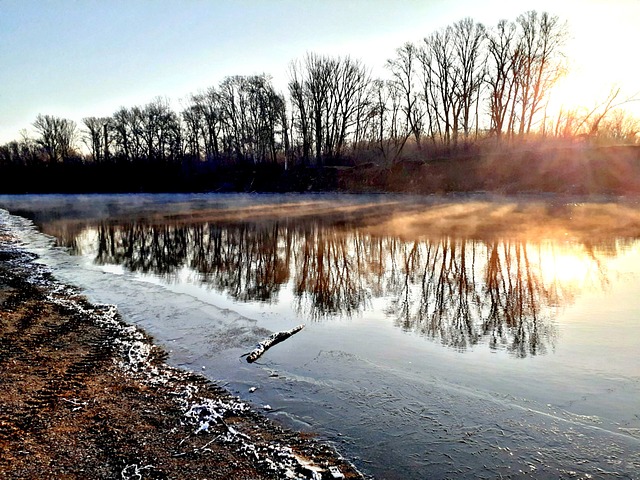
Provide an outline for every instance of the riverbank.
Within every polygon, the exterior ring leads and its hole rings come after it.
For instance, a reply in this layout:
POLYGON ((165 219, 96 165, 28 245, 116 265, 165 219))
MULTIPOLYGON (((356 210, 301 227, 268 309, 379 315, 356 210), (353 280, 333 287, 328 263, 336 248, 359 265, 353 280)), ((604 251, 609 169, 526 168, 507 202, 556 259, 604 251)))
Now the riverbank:
POLYGON ((224 390, 196 375, 173 368, 164 363, 165 353, 141 331, 123 322, 114 306, 92 305, 73 288, 59 283, 47 269, 37 263, 37 259, 17 246, 14 239, 0 226, 0 477, 11 479, 61 478, 70 479, 134 479, 189 478, 230 479, 334 478, 328 469, 335 466, 347 478, 362 478, 360 474, 331 448, 305 435, 287 430, 260 415, 224 390))
POLYGON ((1 166, 0 174, 4 180, 0 191, 6 194, 41 193, 71 193, 248 192, 277 193, 300 192, 435 194, 485 192, 501 194, 541 193, 583 195, 640 195, 640 145, 599 146, 579 143, 551 144, 541 142, 514 146, 472 145, 434 151, 417 150, 400 159, 393 160, 343 158, 339 164, 285 166, 280 163, 258 163, 246 162, 231 164, 199 161, 188 165, 168 163, 71 163, 1 166))

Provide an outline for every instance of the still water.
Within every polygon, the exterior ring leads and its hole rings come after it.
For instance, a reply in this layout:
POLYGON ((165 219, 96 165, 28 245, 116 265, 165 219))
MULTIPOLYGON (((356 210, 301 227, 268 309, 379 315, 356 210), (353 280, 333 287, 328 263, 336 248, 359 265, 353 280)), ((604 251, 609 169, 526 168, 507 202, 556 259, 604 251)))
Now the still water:
POLYGON ((496 198, 483 196, 433 197, 333 195, 207 195, 21 196, 0 196, 0 207, 34 222, 39 232, 18 221, 23 241, 53 268, 58 277, 83 288, 92 301, 116 303, 125 320, 140 325, 171 353, 170 362, 203 373, 288 426, 314 432, 331 443, 366 474, 388 479, 463 478, 640 478, 640 204, 621 199, 496 198), (267 335, 303 323, 306 328, 249 365, 241 356, 267 335))

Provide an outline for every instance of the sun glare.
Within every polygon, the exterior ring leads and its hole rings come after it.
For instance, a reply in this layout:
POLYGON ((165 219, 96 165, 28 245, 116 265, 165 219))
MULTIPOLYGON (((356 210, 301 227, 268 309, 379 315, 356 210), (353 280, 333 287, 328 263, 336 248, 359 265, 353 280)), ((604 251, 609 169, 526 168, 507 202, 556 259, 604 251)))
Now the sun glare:
POLYGON ((549 246, 540 252, 540 261, 541 273, 549 283, 560 283, 564 285, 582 285, 590 279, 597 269, 595 261, 576 248, 558 249, 553 246, 549 246))
MULTIPOLYGON (((565 51, 567 72, 557 83, 553 91, 549 105, 549 114, 556 114, 561 110, 592 109, 606 100, 612 89, 620 87, 621 91, 617 101, 621 101, 640 93, 640 65, 629 56, 629 46, 637 44, 640 39, 636 23, 638 17, 629 14, 628 9, 617 8, 615 3, 593 1, 586 4, 584 9, 575 8, 566 16, 569 30, 565 51), (637 35, 636 39, 629 36, 637 35)), ((624 109, 634 116, 640 115, 640 102, 631 102, 624 105, 624 109)), ((638 15, 640 15, 640 2, 638 2, 638 15)))

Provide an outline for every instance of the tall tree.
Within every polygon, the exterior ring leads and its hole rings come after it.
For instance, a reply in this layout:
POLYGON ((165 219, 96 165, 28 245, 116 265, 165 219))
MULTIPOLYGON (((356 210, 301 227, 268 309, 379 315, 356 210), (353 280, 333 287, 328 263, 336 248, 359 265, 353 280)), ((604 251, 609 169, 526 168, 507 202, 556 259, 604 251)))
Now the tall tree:
POLYGON ((488 56, 486 81, 488 86, 490 122, 490 129, 499 141, 508 125, 508 113, 510 108, 515 102, 517 64, 519 63, 519 51, 516 47, 517 39, 517 28, 515 23, 501 20, 494 29, 487 32, 487 42, 488 56))
POLYGON ((309 53, 305 60, 305 66, 307 71, 306 88, 306 92, 310 99, 311 109, 311 115, 314 135, 315 149, 316 154, 315 157, 317 165, 322 165, 323 161, 323 147, 324 135, 323 122, 324 114, 329 111, 329 82, 332 71, 337 67, 334 62, 330 57, 309 53))
POLYGON ((372 120, 371 131, 371 138, 377 149, 386 162, 395 162, 400 156, 412 132, 402 113, 403 94, 397 82, 378 79, 373 82, 371 107, 369 116, 372 120))
POLYGON ((337 159, 343 157, 345 145, 351 140, 357 143, 362 134, 362 125, 369 102, 370 90, 369 72, 360 61, 347 57, 330 57, 309 53, 302 62, 291 63, 290 74, 289 91, 294 112, 293 123, 298 132, 298 140, 302 147, 302 161, 307 162, 313 146, 316 164, 321 165, 328 159, 337 159))
POLYGON ((39 114, 33 124, 40 136, 36 143, 42 146, 51 163, 56 163, 69 158, 74 151, 76 138, 77 134, 76 129, 76 124, 72 120, 46 115, 39 114))
POLYGON ((292 106, 292 119, 291 126, 298 132, 297 141, 301 151, 302 163, 306 165, 310 162, 312 139, 310 117, 310 100, 306 92, 305 81, 303 67, 300 61, 294 61, 290 64, 289 71, 289 75, 290 79, 288 83, 290 99, 292 106))
POLYGON ((454 24, 453 29, 454 52, 456 60, 455 67, 460 72, 455 76, 459 79, 457 93, 460 109, 460 122, 465 139, 468 139, 472 125, 476 125, 476 132, 478 127, 478 110, 480 90, 484 81, 486 64, 486 55, 483 49, 486 31, 483 25, 475 22, 470 18, 466 18, 454 24))
POLYGON ((204 93, 192 96, 192 103, 202 117, 202 139, 204 143, 204 153, 206 160, 210 161, 219 159, 221 152, 220 141, 222 126, 222 118, 223 116, 221 102, 221 97, 217 89, 211 86, 204 93))
POLYGON ((181 127, 178 116, 170 107, 168 100, 158 97, 151 102, 140 109, 141 127, 141 133, 144 149, 144 154, 148 161, 163 162, 176 159, 181 156, 182 148, 182 134, 181 127))
POLYGON ((135 106, 131 108, 122 107, 113 114, 112 118, 115 154, 119 160, 129 162, 137 161, 143 158, 144 152, 142 135, 143 133, 143 115, 140 107, 135 106))
POLYGON ((454 29, 450 26, 432 34, 424 40, 420 54, 423 71, 423 84, 424 96, 433 112, 432 119, 436 122, 438 135, 446 145, 457 142, 459 114, 461 110, 461 102, 458 94, 460 87, 460 71, 455 64, 456 60, 454 46, 454 29))
POLYGON ((282 148, 283 122, 285 107, 285 99, 275 91, 270 77, 263 75, 226 77, 221 83, 218 90, 222 127, 222 139, 227 156, 237 161, 245 161, 253 163, 259 163, 277 160, 277 155, 282 148))
POLYGON ((408 42, 396 50, 396 55, 393 59, 387 60, 386 66, 390 71, 398 91, 402 92, 404 121, 406 122, 406 129, 410 131, 414 137, 417 145, 420 146, 424 111, 420 107, 418 91, 416 84, 417 67, 419 54, 417 47, 413 44, 408 42))
POLYGON ((111 119, 107 117, 85 117, 82 121, 86 128, 83 138, 84 143, 90 148, 92 160, 97 163, 109 159, 109 144, 111 140, 111 119))
POLYGON ((528 11, 518 17, 517 22, 520 29, 520 35, 518 47, 521 57, 521 62, 517 79, 519 86, 520 115, 518 132, 521 136, 530 133, 535 118, 543 106, 543 100, 549 94, 551 89, 563 72, 560 49, 564 44, 567 33, 566 24, 560 22, 558 16, 552 16, 545 12, 528 11))

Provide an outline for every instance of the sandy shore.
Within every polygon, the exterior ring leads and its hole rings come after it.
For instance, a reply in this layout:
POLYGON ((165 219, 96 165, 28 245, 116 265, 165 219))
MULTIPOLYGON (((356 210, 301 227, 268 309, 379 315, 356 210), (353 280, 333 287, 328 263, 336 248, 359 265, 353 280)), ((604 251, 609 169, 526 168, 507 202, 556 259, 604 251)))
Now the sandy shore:
POLYGON ((143 332, 123 322, 115 308, 107 305, 92 305, 73 288, 59 283, 33 256, 22 250, 0 225, 0 477, 8 479, 190 479, 335 478, 336 468, 346 478, 362 478, 360 474, 331 448, 305 435, 285 429, 255 412, 245 404, 203 378, 168 366, 164 361, 165 355, 143 332))

